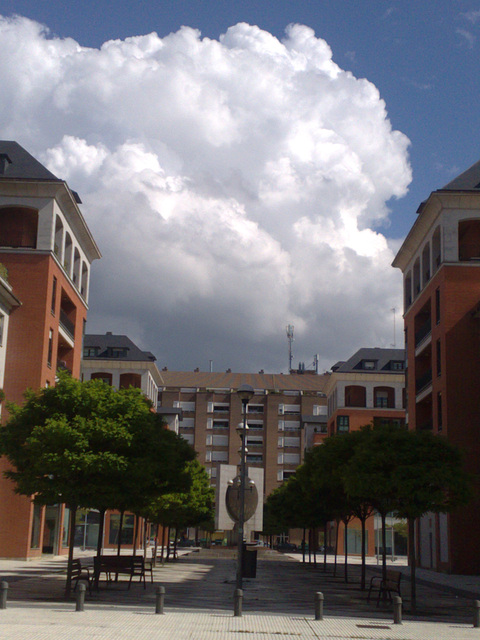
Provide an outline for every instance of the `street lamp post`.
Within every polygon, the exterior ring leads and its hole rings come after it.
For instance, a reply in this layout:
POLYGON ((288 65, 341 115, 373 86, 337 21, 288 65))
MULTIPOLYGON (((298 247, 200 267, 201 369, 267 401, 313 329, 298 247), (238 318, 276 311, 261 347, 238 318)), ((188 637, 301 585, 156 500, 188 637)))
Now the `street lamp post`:
POLYGON ((243 426, 241 429, 241 437, 242 441, 240 453, 241 454, 240 467, 240 505, 238 523, 238 545, 236 585, 237 589, 242 589, 243 579, 242 571, 243 567, 244 545, 245 499, 246 463, 246 444, 247 422, 247 406, 254 394, 254 389, 249 385, 244 384, 238 388, 237 393, 242 403, 243 409, 243 426))

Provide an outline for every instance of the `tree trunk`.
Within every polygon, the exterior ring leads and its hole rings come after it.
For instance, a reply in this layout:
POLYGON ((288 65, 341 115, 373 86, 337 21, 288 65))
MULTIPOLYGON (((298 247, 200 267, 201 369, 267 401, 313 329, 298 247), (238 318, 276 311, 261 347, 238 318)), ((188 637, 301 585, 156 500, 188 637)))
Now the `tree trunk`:
POLYGON ((386 515, 383 511, 381 514, 382 534, 382 580, 386 583, 386 573, 387 569, 386 564, 386 515))
POLYGON ((410 566, 411 600, 411 612, 416 614, 416 557, 415 524, 415 520, 412 518, 408 518, 408 540, 409 562, 410 566))
POLYGON ((366 544, 366 518, 362 516, 361 521, 361 543, 362 547, 361 552, 361 590, 365 590, 366 586, 366 548, 365 550, 366 544))
POLYGON ((345 582, 348 583, 348 539, 347 535, 348 531, 348 522, 347 518, 344 522, 344 556, 345 560, 344 569, 344 574, 345 582))
POLYGON ((69 539, 69 548, 68 557, 67 576, 65 590, 65 600, 69 599, 71 594, 72 578, 72 572, 73 558, 74 548, 75 526, 76 517, 77 509, 76 505, 70 508, 69 539))
POLYGON ((308 532, 308 561, 310 565, 311 563, 311 555, 312 549, 311 530, 309 527, 308 532))
POLYGON ((328 523, 325 523, 324 526, 324 572, 326 572, 327 562, 327 527, 328 523))
POLYGON ((154 547, 152 561, 154 567, 156 566, 157 556, 158 541, 159 531, 159 525, 158 522, 155 526, 155 530, 154 547))
POLYGON ((305 563, 305 559, 306 553, 305 554, 306 540, 306 530, 304 526, 303 530, 302 547, 302 557, 303 563, 305 563))
POLYGON ((162 542, 161 561, 163 566, 165 559, 165 542, 166 530, 166 526, 164 525, 162 525, 162 542))
POLYGON ((138 536, 140 525, 140 518, 136 515, 134 515, 134 529, 133 550, 133 555, 135 558, 137 549, 138 541, 138 536))
POLYGON ((336 576, 337 568, 337 564, 338 544, 338 527, 339 523, 337 519, 336 521, 335 542, 335 549, 334 568, 334 572, 333 574, 335 578, 336 576))
POLYGON ((167 542, 166 559, 167 563, 169 561, 170 551, 170 527, 168 527, 167 542))
POLYGON ((173 552, 173 556, 172 560, 175 560, 177 556, 177 543, 178 533, 178 529, 179 528, 175 527, 174 532, 175 537, 174 540, 173 552))
POLYGON ((317 549, 317 545, 316 541, 317 541, 316 527, 313 527, 312 532, 312 538, 313 552, 314 566, 316 569, 317 563, 316 553, 317 549))

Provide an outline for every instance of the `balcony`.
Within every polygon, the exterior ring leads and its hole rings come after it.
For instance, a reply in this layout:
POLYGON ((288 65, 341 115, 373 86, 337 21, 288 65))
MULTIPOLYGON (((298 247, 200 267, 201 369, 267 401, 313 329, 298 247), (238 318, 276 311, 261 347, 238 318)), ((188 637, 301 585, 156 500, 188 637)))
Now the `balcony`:
POLYGON ((418 348, 428 338, 431 333, 431 318, 429 317, 419 328, 415 333, 415 348, 418 348))
POLYGON ((60 323, 59 323, 61 327, 72 339, 73 340, 74 338, 75 326, 73 322, 69 319, 66 313, 62 310, 60 310, 60 323))
POLYGON ((422 375, 416 379, 416 394, 418 395, 428 387, 432 382, 432 371, 433 370, 429 369, 422 375))

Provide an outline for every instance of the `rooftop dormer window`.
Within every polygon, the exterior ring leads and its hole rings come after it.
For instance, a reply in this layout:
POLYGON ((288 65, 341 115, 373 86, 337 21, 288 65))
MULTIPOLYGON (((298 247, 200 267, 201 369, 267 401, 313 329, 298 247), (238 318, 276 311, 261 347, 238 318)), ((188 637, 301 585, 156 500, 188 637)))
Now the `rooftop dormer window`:
POLYGON ((85 358, 98 356, 99 351, 99 347, 85 347, 83 351, 83 357, 85 358))
POLYGON ((374 360, 363 360, 362 363, 362 369, 367 370, 375 370, 376 368, 376 361, 374 360))
POLYGON ((109 347, 107 351, 107 357, 114 358, 120 358, 127 357, 128 348, 123 348, 109 347))

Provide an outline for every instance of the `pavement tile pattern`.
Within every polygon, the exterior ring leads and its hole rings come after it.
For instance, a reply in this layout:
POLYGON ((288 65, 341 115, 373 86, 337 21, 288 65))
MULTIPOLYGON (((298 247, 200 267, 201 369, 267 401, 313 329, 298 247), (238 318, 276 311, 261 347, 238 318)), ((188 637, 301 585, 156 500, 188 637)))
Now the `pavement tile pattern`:
MULTIPOLYGON (((480 629, 473 629, 473 601, 480 592, 480 579, 473 577, 447 577, 419 572, 418 613, 415 617, 409 611, 409 583, 405 578, 402 590, 404 605, 404 621, 402 625, 393 624, 392 606, 388 603, 367 602, 366 593, 359 589, 360 566, 352 563, 348 570, 349 582, 344 583, 344 565, 339 565, 335 576, 331 557, 325 573, 322 563, 315 566, 301 563, 298 558, 263 549, 259 555, 257 578, 244 580, 243 617, 233 618, 233 594, 235 587, 235 552, 220 550, 201 550, 155 568, 153 584, 148 581, 146 590, 136 581, 128 591, 125 577, 107 588, 104 583, 86 599, 84 612, 75 612, 75 601, 65 602, 63 598, 66 563, 64 557, 33 562, 0 561, 0 580, 9 582, 8 608, 0 611, 0 638, 11 640, 84 640, 168 639, 183 640, 255 640, 311 638, 393 639, 406 640, 427 639, 442 640, 480 638, 480 629), (317 590, 325 594, 324 621, 314 621, 314 597, 317 590), (165 615, 155 615, 155 592, 158 585, 166 587, 165 615)), ((368 566, 367 580, 379 571, 379 567, 368 566)), ((83 562, 92 561, 84 553, 83 562)))

